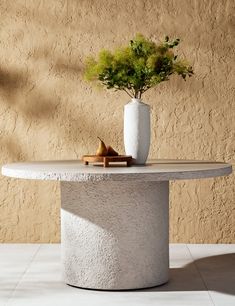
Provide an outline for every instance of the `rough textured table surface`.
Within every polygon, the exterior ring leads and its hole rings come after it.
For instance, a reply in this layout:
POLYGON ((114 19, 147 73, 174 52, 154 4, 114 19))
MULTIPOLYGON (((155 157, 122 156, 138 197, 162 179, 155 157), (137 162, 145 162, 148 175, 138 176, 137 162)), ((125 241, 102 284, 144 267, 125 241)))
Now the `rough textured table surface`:
POLYGON ((17 178, 47 180, 70 181, 102 181, 106 180, 121 181, 125 180, 140 181, 161 181, 183 179, 195 179, 221 176, 230 174, 232 171, 232 166, 229 164, 220 162, 185 160, 150 160, 145 166, 117 167, 104 168, 100 166, 91 165, 87 166, 79 161, 74 161, 51 161, 29 162, 15 163, 4 165, 2 168, 2 174, 6 176, 17 178))

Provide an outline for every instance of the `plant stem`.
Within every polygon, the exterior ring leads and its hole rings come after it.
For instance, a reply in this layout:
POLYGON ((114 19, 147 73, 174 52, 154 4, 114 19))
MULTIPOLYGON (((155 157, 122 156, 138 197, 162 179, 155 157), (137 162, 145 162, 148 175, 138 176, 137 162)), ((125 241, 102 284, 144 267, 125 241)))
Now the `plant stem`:
POLYGON ((134 95, 134 90, 132 86, 130 90, 133 98, 134 95))
POLYGON ((132 98, 134 97, 124 88, 121 90, 123 90, 132 98))
POLYGON ((138 99, 138 90, 136 88, 135 91, 134 98, 138 99))

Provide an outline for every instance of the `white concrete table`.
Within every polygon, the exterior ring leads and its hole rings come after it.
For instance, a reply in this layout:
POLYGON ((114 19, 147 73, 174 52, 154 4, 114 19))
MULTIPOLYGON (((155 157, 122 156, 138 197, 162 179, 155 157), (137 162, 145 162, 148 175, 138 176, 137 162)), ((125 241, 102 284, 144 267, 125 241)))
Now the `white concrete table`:
POLYGON ((168 281, 169 259, 169 241, 168 237, 169 227, 169 180, 206 178, 227 175, 233 171, 230 164, 201 161, 164 160, 150 161, 146 166, 121 167, 105 168, 91 165, 86 166, 77 161, 52 161, 21 163, 16 163, 3 166, 2 171, 3 175, 17 178, 47 180, 56 180, 61 182, 61 231, 62 257, 65 281, 68 285, 94 289, 115 290, 145 288, 159 285, 168 281))

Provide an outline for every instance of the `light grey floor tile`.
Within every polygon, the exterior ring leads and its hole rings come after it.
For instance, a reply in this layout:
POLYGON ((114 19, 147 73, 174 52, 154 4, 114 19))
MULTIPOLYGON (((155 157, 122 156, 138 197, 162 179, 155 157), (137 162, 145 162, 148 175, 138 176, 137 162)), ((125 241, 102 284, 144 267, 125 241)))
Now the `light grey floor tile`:
POLYGON ((61 256, 61 245, 59 244, 42 244, 41 243, 39 252, 37 252, 36 256, 35 256, 33 261, 36 262, 42 262, 40 263, 51 262, 56 261, 58 263, 60 262, 61 256))
POLYGON ((202 258, 207 257, 224 254, 235 253, 235 244, 187 244, 187 246, 194 260, 202 258))
POLYGON ((19 287, 17 294, 8 305, 15 306, 37 306, 42 305, 47 306, 51 305, 62 306, 84 305, 91 306, 118 306, 122 305, 127 306, 175 306, 213 306, 207 292, 203 291, 199 291, 195 292, 191 291, 183 292, 185 291, 177 291, 159 292, 152 290, 121 292, 109 292, 93 291, 75 288, 70 287, 58 282, 52 284, 44 282, 39 282, 36 284, 30 284, 30 282, 26 282, 19 287))
POLYGON ((63 283, 61 272, 60 253, 60 245, 49 245, 45 244, 40 246, 36 245, 0 245, 0 280, 2 280, 0 291, 0 306, 50 306, 74 305, 101 306, 115 306, 119 305, 134 306, 163 306, 168 305, 191 306, 195 305, 205 306, 209 305, 224 306, 235 305, 234 295, 235 273, 234 269, 235 259, 234 257, 235 245, 196 245, 174 244, 170 245, 170 280, 168 284, 158 287, 146 290, 122 292, 107 292, 86 290, 70 287, 63 283), (6 301, 10 294, 11 297, 6 304, 6 301))
POLYGON ((190 263, 193 261, 192 257, 190 253, 186 244, 170 244, 169 249, 170 263, 170 267, 172 268, 176 268, 181 267, 190 263))
POLYGON ((37 251, 40 245, 37 244, 0 244, 0 306, 5 305, 7 301, 16 287, 18 283, 26 271, 29 265, 37 251))
POLYGON ((216 306, 235 306, 235 245, 226 244, 228 245, 188 245, 188 247, 194 260, 195 265, 200 273, 206 286, 213 301, 216 306))
POLYGON ((42 245, 22 280, 18 285, 11 300, 8 305, 11 306, 49 306, 53 305, 60 306, 64 305, 68 306, 72 305, 87 306, 118 306, 122 305, 127 306, 163 306, 167 305, 182 306, 196 306, 198 305, 209 306, 213 305, 197 271, 192 264, 192 258, 186 245, 171 245, 170 249, 171 267, 171 281, 166 285, 146 290, 122 292, 110 292, 94 291, 75 288, 68 286, 63 283, 61 272, 59 249, 59 245, 50 246, 42 245))
POLYGON ((4 263, 5 262, 14 264, 20 262, 26 262, 30 260, 34 255, 40 246, 40 244, 10 244, 4 243, 6 244, 0 244, 0 263, 4 263))

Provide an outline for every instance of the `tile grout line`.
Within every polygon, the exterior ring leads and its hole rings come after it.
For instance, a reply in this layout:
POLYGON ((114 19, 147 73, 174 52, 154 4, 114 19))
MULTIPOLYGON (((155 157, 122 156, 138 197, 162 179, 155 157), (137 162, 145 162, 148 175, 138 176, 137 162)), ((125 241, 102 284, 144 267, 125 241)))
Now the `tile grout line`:
POLYGON ((206 289, 209 297, 213 305, 216 306, 212 297, 210 293, 209 288, 208 288, 204 279, 200 270, 195 262, 195 260, 191 252, 189 246, 188 248, 188 244, 186 244, 186 246, 188 250, 193 261, 194 262, 192 262, 196 269, 206 289))
POLYGON ((40 244, 33 255, 32 256, 30 260, 26 266, 26 267, 19 279, 11 293, 6 303, 6 306, 7 306, 10 301, 13 297, 13 296, 16 291, 18 286, 27 272, 30 266, 34 260, 39 251, 41 247, 41 244, 40 244))

